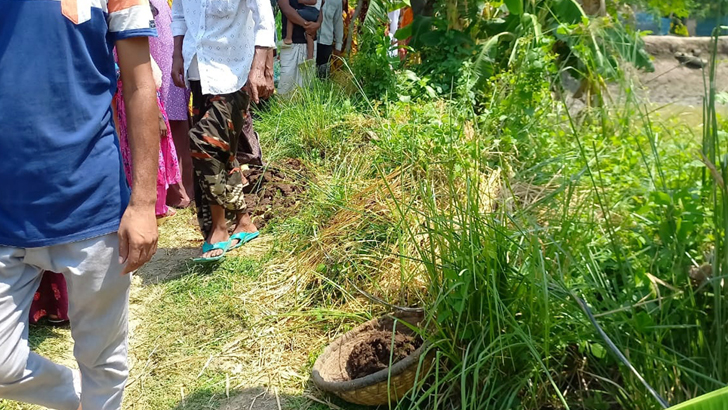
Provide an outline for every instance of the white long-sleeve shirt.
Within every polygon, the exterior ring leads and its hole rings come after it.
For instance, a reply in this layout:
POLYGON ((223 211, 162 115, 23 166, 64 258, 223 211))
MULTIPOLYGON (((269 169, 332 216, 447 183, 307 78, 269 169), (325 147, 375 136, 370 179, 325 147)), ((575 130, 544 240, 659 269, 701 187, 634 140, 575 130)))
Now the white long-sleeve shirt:
POLYGON ((192 60, 196 57, 203 94, 215 95, 232 93, 242 88, 247 81, 253 60, 255 47, 275 47, 275 23, 270 0, 174 0, 172 8, 172 36, 184 36, 183 49, 186 76, 192 60))

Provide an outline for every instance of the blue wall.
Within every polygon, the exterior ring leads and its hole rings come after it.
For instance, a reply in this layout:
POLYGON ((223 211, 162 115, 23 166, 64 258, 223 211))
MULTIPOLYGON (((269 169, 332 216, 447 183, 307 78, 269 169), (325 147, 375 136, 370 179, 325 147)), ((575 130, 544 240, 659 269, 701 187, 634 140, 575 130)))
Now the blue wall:
POLYGON ((721 18, 713 18, 698 20, 695 35, 698 36, 711 36, 714 28, 719 25, 728 25, 728 17, 721 18))
MULTIPOLYGON (((653 35, 669 35, 670 19, 668 18, 656 18, 652 13, 638 12, 635 14, 636 24, 635 28, 641 31, 651 31, 653 35)), ((694 36, 711 36, 714 28, 719 25, 723 25, 728 26, 728 16, 721 18, 709 18, 698 20, 694 36)))
POLYGON ((670 19, 664 18, 658 18, 650 13, 638 12, 635 13, 636 25, 636 29, 640 31, 651 31, 653 35, 669 35, 670 19))

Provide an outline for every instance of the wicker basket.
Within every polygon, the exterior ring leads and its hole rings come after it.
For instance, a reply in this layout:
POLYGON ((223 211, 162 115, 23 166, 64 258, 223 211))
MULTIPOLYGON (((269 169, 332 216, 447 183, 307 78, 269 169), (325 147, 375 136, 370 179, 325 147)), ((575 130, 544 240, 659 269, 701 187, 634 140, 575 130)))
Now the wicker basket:
POLYGON ((413 330, 400 321, 404 321, 416 327, 420 326, 424 318, 424 313, 399 312, 369 321, 352 330, 330 344, 316 361, 312 373, 314 383, 322 390, 333 393, 350 403, 375 406, 399 400, 415 385, 417 378, 421 379, 430 371, 435 353, 430 353, 419 366, 422 353, 429 350, 426 342, 409 356, 395 363, 390 367, 364 377, 351 380, 346 369, 347 360, 352 349, 372 331, 391 331, 397 318, 396 332, 414 336, 413 330))

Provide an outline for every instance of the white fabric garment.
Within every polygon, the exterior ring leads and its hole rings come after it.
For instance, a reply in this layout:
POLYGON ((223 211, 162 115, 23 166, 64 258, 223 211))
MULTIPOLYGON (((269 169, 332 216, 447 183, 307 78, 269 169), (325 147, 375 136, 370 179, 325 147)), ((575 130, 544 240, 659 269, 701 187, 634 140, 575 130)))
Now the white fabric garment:
POLYGON ((172 8, 172 36, 184 36, 183 55, 185 66, 185 73, 188 73, 193 56, 197 57, 199 76, 203 94, 228 94, 239 90, 245 85, 250 71, 256 46, 271 48, 275 46, 274 39, 275 23, 270 0, 174 0, 172 8))
POLYGON ((293 91, 299 86, 307 86, 315 75, 315 60, 307 60, 307 44, 294 44, 284 47, 280 51, 280 77, 278 85, 278 94, 285 95, 293 91))
MULTIPOLYGON (((389 26, 389 32, 390 42, 394 45, 396 31, 398 30, 400 17, 400 10, 396 10, 388 13, 389 21, 390 25, 389 26)), ((389 57, 397 57, 398 53, 397 49, 389 49, 389 57)))
POLYGON ((198 63, 197 54, 195 54, 192 58, 192 60, 187 71, 187 77, 188 81, 200 81, 200 77, 198 63))
POLYGON ((154 59, 154 58, 150 56, 151 65, 152 67, 153 76, 155 83, 157 91, 158 90, 162 87, 163 81, 163 74, 160 68, 154 59))

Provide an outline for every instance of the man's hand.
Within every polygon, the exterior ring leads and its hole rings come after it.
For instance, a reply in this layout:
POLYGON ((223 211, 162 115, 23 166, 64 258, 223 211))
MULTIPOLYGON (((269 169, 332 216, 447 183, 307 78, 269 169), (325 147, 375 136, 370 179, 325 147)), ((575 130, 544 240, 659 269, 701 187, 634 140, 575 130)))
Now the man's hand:
POLYGON ((171 73, 174 84, 178 87, 182 88, 186 88, 184 73, 184 62, 183 58, 181 54, 179 56, 176 52, 173 57, 173 61, 171 73))
POLYGON ((319 29, 322 23, 318 22, 309 22, 304 28, 307 34, 313 38, 316 38, 319 29))
POLYGON ((261 98, 268 98, 273 92, 273 83, 272 79, 268 80, 265 75, 265 70, 252 68, 250 72, 247 83, 244 87, 244 89, 255 103, 259 103, 261 98))
POLYGON ((125 274, 135 271, 149 261, 156 252, 157 248, 158 233, 154 206, 139 206, 130 204, 127 208, 122 218, 118 233, 120 244, 120 253, 119 262, 125 265, 123 272, 125 274))
POLYGON ((164 118, 161 112, 160 111, 159 118, 160 139, 166 137, 168 133, 168 129, 164 118))
POLYGON ((244 89, 255 103, 259 103, 261 98, 265 99, 274 93, 274 87, 272 75, 266 75, 266 64, 269 54, 268 48, 260 47, 256 47, 253 61, 247 82, 244 89))

